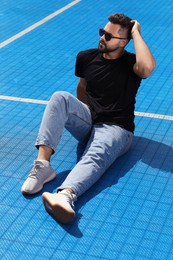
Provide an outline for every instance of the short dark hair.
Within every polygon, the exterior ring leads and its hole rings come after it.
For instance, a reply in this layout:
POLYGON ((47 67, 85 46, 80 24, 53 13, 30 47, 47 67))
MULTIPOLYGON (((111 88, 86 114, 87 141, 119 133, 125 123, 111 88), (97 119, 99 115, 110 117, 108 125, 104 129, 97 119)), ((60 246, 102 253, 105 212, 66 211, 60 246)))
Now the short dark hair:
POLYGON ((117 13, 118 14, 114 14, 108 17, 108 19, 111 23, 115 24, 119 24, 122 28, 127 30, 128 36, 129 41, 131 38, 131 30, 133 26, 133 22, 132 24, 131 21, 132 19, 127 16, 123 14, 117 13))

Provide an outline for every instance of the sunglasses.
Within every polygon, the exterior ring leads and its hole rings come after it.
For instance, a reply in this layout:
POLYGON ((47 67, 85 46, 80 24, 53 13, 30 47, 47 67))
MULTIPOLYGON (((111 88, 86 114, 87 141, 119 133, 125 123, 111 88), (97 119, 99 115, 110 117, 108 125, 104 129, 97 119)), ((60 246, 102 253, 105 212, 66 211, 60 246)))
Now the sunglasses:
POLYGON ((107 32, 103 29, 99 29, 99 35, 102 36, 104 35, 107 42, 108 40, 109 42, 112 38, 119 39, 129 39, 127 38, 116 37, 111 34, 107 32))

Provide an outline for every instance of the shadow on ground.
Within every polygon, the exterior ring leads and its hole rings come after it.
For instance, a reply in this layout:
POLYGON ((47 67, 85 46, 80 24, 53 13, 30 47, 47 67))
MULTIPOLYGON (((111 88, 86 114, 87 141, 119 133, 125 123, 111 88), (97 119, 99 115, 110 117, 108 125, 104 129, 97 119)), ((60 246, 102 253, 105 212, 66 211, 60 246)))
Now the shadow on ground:
MULTIPOLYGON (((132 146, 130 150, 127 154, 116 160, 97 183, 93 185, 91 189, 85 193, 85 194, 78 198, 78 202, 76 204, 76 216, 75 220, 71 223, 67 225, 61 225, 67 232, 74 236, 79 238, 83 236, 79 228, 79 224, 82 214, 78 213, 79 209, 89 201, 95 196, 100 193, 105 189, 113 185, 117 184, 120 178, 121 178, 132 169, 137 162, 141 161, 146 164, 153 168, 163 171, 163 174, 169 173, 169 174, 173 172, 173 166, 172 162, 173 154, 173 148, 163 143, 155 141, 142 137, 134 137, 132 146), (121 165, 124 165, 120 171, 116 170, 121 168, 121 165), (113 175, 113 171, 115 174, 113 175)), ((25 196, 29 199, 39 196, 45 191, 51 192, 55 192, 57 187, 62 183, 70 171, 65 171, 58 174, 55 180, 45 185, 41 192, 33 196, 25 196)), ((82 154, 84 148, 79 145, 77 149, 77 156, 79 159, 82 154)))

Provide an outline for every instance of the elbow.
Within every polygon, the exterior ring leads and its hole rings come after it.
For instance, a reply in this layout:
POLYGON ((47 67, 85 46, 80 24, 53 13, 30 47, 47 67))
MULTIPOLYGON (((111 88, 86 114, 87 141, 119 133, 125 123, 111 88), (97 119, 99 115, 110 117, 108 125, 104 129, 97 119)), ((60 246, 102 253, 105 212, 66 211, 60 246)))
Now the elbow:
POLYGON ((149 76, 151 73, 152 73, 156 66, 156 62, 154 58, 153 58, 151 63, 149 64, 148 65, 147 69, 148 71, 149 76))
POLYGON ((154 59, 153 62, 146 64, 145 66, 138 70, 138 73, 140 74, 138 74, 141 78, 145 78, 149 77, 152 73, 156 66, 156 63, 154 59))
POLYGON ((154 60, 152 63, 147 66, 146 67, 144 70, 144 75, 146 78, 150 76, 155 68, 156 67, 156 63, 154 60))
POLYGON ((155 67, 156 66, 147 66, 143 71, 142 73, 142 77, 145 78, 149 77, 152 73, 155 67))

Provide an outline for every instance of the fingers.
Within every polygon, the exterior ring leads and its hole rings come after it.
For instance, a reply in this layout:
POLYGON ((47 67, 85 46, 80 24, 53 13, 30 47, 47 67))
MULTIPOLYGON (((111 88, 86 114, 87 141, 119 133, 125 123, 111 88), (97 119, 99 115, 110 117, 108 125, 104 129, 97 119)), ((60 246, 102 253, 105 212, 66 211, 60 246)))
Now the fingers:
POLYGON ((131 20, 130 22, 134 24, 134 23, 138 21, 136 20, 131 20))
POLYGON ((133 34, 136 30, 140 33, 140 25, 138 21, 136 20, 131 20, 131 22, 133 25, 131 32, 132 36, 133 34))

